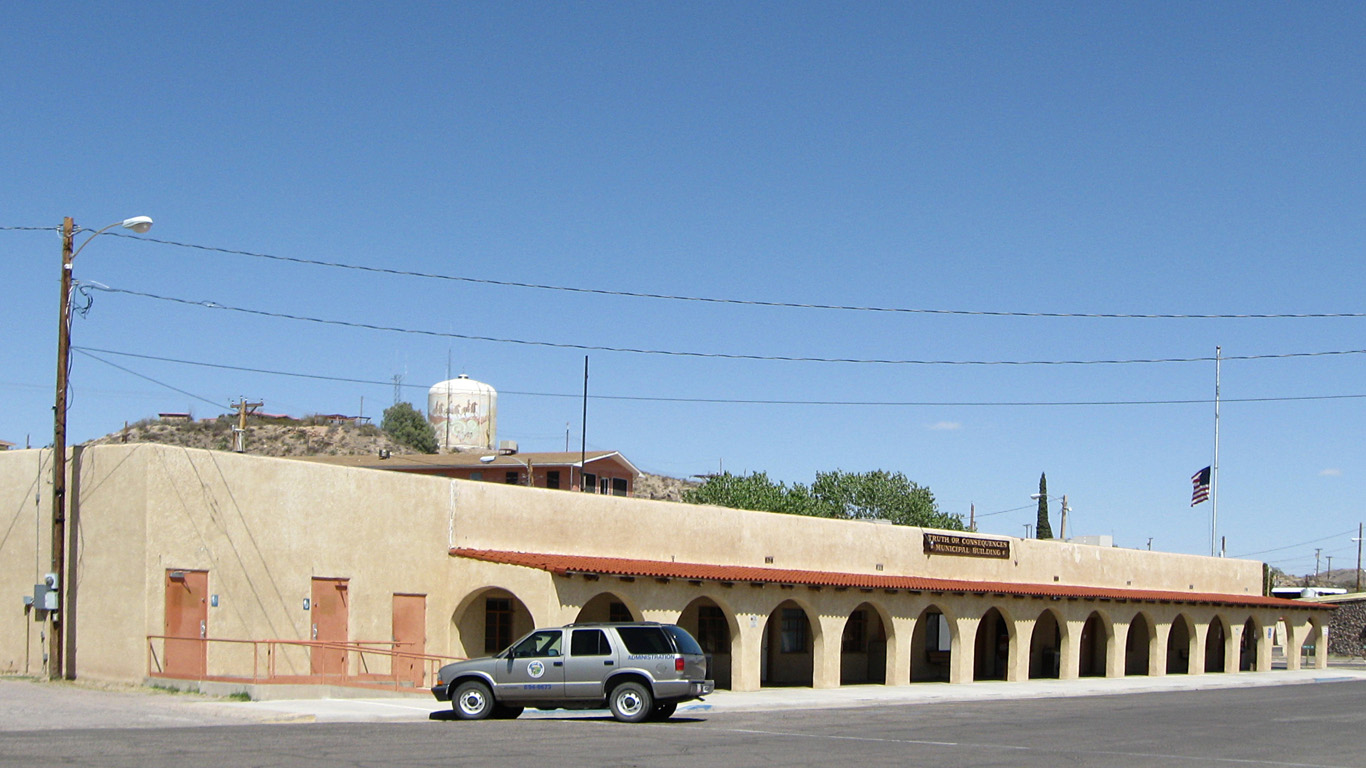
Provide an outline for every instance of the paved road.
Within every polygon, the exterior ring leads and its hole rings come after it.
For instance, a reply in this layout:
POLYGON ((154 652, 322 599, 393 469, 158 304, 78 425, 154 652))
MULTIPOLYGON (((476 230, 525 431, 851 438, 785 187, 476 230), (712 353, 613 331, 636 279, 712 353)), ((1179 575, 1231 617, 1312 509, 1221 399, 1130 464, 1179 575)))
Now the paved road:
POLYGON ((1019 700, 934 701, 847 709, 739 711, 698 714, 663 724, 623 725, 599 716, 468 723, 442 719, 393 723, 230 725, 198 728, 154 727, 0 732, 0 768, 80 765, 147 768, 266 766, 285 768, 352 766, 552 765, 561 766, 775 766, 849 764, 881 766, 1060 766, 1269 766, 1303 768, 1366 766, 1366 752, 1358 744, 1366 728, 1366 681, 1019 700))

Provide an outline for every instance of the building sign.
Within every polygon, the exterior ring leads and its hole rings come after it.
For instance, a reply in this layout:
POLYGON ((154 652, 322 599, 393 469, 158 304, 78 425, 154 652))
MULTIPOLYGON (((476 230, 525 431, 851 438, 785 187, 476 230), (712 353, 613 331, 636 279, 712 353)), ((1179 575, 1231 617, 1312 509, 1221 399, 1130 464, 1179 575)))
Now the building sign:
POLYGON ((1010 545, 1008 540, 1002 540, 956 535, 929 533, 924 533, 923 545, 925 554, 951 555, 1010 559, 1010 545))

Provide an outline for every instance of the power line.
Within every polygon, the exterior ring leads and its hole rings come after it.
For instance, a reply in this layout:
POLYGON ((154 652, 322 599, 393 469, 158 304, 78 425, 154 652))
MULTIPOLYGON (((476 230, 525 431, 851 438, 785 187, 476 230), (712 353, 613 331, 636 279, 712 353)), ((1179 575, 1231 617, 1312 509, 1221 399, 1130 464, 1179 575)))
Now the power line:
MULTIPOLYGON (((686 351, 595 345, 482 336, 389 326, 237 307, 206 300, 197 301, 118 288, 96 283, 85 283, 83 287, 104 292, 127 295, 190 306, 228 311, 258 316, 328 325, 424 336, 520 345, 579 350, 697 358, 785 362, 935 366, 1056 366, 1152 364, 1212 362, 1216 358, 1210 357, 1079 360, 943 360, 809 357, 686 351)), ((1302 358, 1366 354, 1366 349, 1232 356, 1222 356, 1223 361, 1239 361, 1302 358)))
MULTIPOLYGON (((136 241, 203 251, 304 265, 417 278, 550 291, 660 300, 780 308, 883 313, 1030 318, 1143 319, 1187 320, 1268 319, 1322 319, 1366 317, 1366 312, 1312 313, 1251 313, 1229 314, 1205 313, 1113 313, 1035 312, 919 308, 789 302, 711 297, 579 287, 501 280, 371 266, 230 249, 138 236, 136 241)), ((122 237, 132 237, 123 233, 105 233, 122 237)), ((0 229, 49 229, 12 227, 0 229)))
POLYGON ((125 372, 176 392, 221 408, 223 404, 176 387, 99 357, 82 348, 73 347, 71 349, 95 360, 125 372))
POLYGON ((1342 533, 1327 536, 1313 540, 1266 550, 1236 555, 1234 559, 1250 557, 1263 554, 1285 550, 1334 539, 1354 534, 1354 530, 1350 529, 1342 533))
MULTIPOLYGON (((1213 399, 1118 400, 1076 401, 868 401, 722 398, 611 395, 589 395, 593 400, 717 404, 762 405, 797 405, 897 407, 1050 407, 1073 406, 1132 406, 1210 404, 1213 399)), ((373 380, 205 362, 97 348, 72 346, 75 350, 190 366, 287 377, 389 387, 394 385, 392 380, 373 380)), ((1350 399, 1366 399, 1366 394, 1224 398, 1221 403, 1293 402, 1350 399)), ((508 390, 500 390, 507 395, 577 399, 582 398, 582 393, 560 393, 508 390)), ((425 384, 400 384, 405 389, 427 389, 425 384)), ((988 516, 1000 513, 986 513, 978 516, 988 516)))
POLYGON ((1024 506, 988 513, 980 513, 975 516, 979 519, 986 517, 1031 509, 1035 508, 1035 504, 1029 504, 1024 506))

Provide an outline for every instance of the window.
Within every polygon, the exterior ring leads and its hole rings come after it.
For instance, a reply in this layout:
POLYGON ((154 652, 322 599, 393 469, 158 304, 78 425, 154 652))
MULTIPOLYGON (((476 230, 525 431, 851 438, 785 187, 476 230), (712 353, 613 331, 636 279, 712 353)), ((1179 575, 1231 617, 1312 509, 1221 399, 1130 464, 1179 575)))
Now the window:
POLYGON ((845 627, 842 640, 842 653, 861 653, 867 650, 867 618, 865 610, 857 610, 850 615, 845 627))
POLYGON ((599 629, 576 629, 572 631, 571 644, 571 655, 576 656, 600 656, 611 655, 612 651, 604 632, 599 629))
POLYGON ((947 620, 942 613, 936 612, 925 613, 926 629, 926 652, 946 652, 951 650, 951 635, 947 620))
POLYGON ((675 651, 661 627, 622 627, 617 630, 629 653, 637 655, 671 654, 675 651))
POLYGON ((673 625, 666 625, 663 628, 673 640, 675 646, 678 652, 683 654, 700 655, 704 652, 695 639, 680 627, 673 625))
POLYGON ((623 603, 614 601, 609 604, 609 615, 608 620, 612 622, 629 622, 634 620, 629 610, 623 603))
POLYGON ((597 475, 590 473, 582 473, 582 491, 592 493, 597 491, 597 475))
POLYGON ((611 491, 612 495, 622 496, 626 496, 628 485, 626 479, 620 478, 613 478, 611 481, 611 491))
POLYGON ((560 489, 560 472, 557 470, 551 470, 546 473, 546 487, 552 489, 560 489))
POLYGON ((808 637, 808 623, 804 612, 799 608, 787 608, 782 610, 781 619, 781 653, 803 653, 807 651, 808 637))
POLYGON ((484 651, 488 653, 495 653, 507 647, 512 642, 512 610, 510 598, 486 598, 485 632, 484 651))
POLYGON ((515 471, 507 471, 505 475, 504 484, 519 484, 519 472, 515 471))
POLYGON ((706 653, 729 653, 729 632, 724 614, 718 606, 699 606, 698 613, 698 633, 697 640, 706 653))
POLYGON ((562 630, 543 630, 535 632, 518 643, 514 650, 516 657, 556 657, 561 655, 562 630))

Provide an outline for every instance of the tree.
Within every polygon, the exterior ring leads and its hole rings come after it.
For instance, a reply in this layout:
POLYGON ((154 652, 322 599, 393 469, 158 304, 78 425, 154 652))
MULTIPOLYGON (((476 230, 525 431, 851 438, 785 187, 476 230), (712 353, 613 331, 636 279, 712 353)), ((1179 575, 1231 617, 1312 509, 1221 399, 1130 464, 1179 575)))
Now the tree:
POLYGON ((382 431, 395 441, 425 453, 436 453, 438 447, 433 426, 409 402, 399 402, 384 411, 381 426, 382 431))
POLYGON ((816 480, 810 487, 796 483, 790 488, 770 480, 764 472, 739 477, 727 473, 710 478, 704 485, 684 494, 685 502, 840 519, 870 519, 887 520, 895 524, 954 530, 964 530, 961 517, 940 512, 930 490, 911 482, 902 474, 880 470, 863 473, 849 473, 837 470, 817 474, 816 480))
POLYGON ((683 495, 684 502, 750 510, 804 514, 793 510, 794 501, 788 488, 781 482, 775 483, 763 472, 740 476, 727 472, 709 477, 702 486, 686 491, 683 495))
POLYGON ((1036 539, 1052 539, 1053 535, 1049 518, 1048 502, 1046 480, 1046 475, 1041 473, 1038 496, 1038 507, 1036 529, 1036 539))

